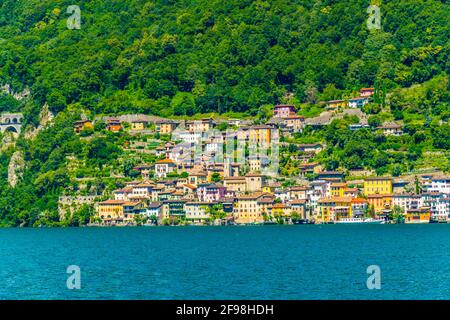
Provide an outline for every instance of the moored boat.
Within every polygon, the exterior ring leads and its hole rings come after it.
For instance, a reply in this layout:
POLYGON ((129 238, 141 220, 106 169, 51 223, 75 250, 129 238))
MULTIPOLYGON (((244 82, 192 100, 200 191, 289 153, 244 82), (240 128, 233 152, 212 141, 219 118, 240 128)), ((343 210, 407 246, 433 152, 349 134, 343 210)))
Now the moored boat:
POLYGON ((338 221, 334 222, 337 224, 354 224, 358 223, 369 224, 384 224, 385 222, 385 220, 384 219, 380 219, 366 218, 367 219, 359 218, 343 218, 338 221))

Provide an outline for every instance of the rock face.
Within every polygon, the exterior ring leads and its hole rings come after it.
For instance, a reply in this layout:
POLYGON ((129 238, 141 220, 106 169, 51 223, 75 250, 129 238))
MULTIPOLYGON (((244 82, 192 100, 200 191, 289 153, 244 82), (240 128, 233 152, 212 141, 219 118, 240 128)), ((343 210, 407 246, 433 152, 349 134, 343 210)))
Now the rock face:
POLYGON ((51 125, 54 118, 54 116, 50 110, 48 105, 49 104, 45 103, 41 110, 41 111, 39 115, 39 124, 37 128, 30 126, 26 130, 24 135, 25 139, 34 139, 39 132, 44 128, 51 125))
POLYGON ((13 187, 15 187, 22 177, 25 167, 25 161, 24 161, 22 152, 18 151, 17 151, 12 155, 8 168, 8 183, 13 187))
POLYGON ((20 101, 29 98, 31 95, 30 89, 27 87, 21 92, 14 92, 9 84, 4 84, 6 85, 0 86, 0 92, 11 95, 12 96, 17 100, 20 101))
POLYGON ((52 123, 54 116, 50 110, 48 105, 49 104, 45 103, 41 111, 39 116, 40 118, 40 125, 41 127, 45 127, 52 123))

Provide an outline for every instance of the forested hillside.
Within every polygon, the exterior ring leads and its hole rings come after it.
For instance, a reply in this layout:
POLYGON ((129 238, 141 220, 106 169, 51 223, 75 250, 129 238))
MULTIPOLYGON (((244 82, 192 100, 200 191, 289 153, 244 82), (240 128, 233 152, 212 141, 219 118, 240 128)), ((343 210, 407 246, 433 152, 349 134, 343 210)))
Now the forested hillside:
MULTIPOLYGON (((184 0, 180 1, 162 0, 92 0, 88 1, 56 0, 4 0, 0 6, 0 36, 1 40, 0 83, 10 83, 16 92, 29 85, 38 106, 48 102, 53 112, 61 111, 69 104, 78 104, 98 113, 127 112, 134 111, 167 115, 203 112, 248 111, 254 113, 263 105, 280 102, 287 91, 294 93, 297 102, 315 103, 319 101, 342 97, 361 87, 372 86, 377 79, 384 79, 387 88, 406 87, 429 80, 442 72, 449 74, 450 30, 448 1, 429 0, 373 1, 381 7, 381 30, 368 30, 366 23, 368 16, 366 10, 371 1, 363 0, 288 0, 262 1, 240 0, 184 0), (69 30, 66 25, 68 17, 67 8, 75 3, 81 7, 81 30, 69 30)), ((1 109, 8 108, 2 102, 1 109)))
MULTIPOLYGON (((105 131, 105 123, 97 122, 93 131, 74 135, 73 124, 83 112, 92 119, 96 116, 136 113, 163 116, 190 116, 200 113, 237 114, 264 121, 275 103, 294 103, 300 114, 308 117, 320 113, 324 108, 322 101, 354 97, 362 87, 381 86, 388 92, 386 106, 371 104, 363 110, 368 116, 371 130, 349 131, 349 124, 358 123, 359 119, 349 118, 334 122, 320 131, 307 130, 285 141, 290 144, 282 153, 280 176, 291 177, 297 174, 299 163, 293 160, 294 144, 322 142, 328 147, 314 159, 330 170, 369 169, 377 173, 397 175, 419 168, 435 167, 443 171, 450 171, 450 125, 449 63, 450 47, 450 2, 446 0, 260 0, 256 1, 244 0, 1 0, 0 8, 0 112, 23 112, 25 121, 22 134, 10 145, 0 135, 0 226, 37 226, 58 223, 58 198, 63 192, 73 194, 97 194, 123 186, 111 177, 122 175, 127 179, 134 179, 133 165, 155 161, 152 157, 133 158, 126 149, 133 140, 127 132, 113 133, 105 131), (401 121, 406 135, 388 138, 376 134, 374 128, 386 121, 401 121), (12 188, 8 182, 8 167, 14 154, 24 162, 17 185, 12 188), (369 30, 367 8, 371 3, 381 7, 381 30, 369 30), (34 136, 30 134, 42 121, 39 115, 46 102, 55 116, 52 126, 44 127, 34 136), (81 9, 81 29, 69 29, 67 7, 77 4, 81 9), (18 99, 10 92, 20 96, 29 90, 28 98, 18 99)), ((86 209, 77 213, 77 218, 64 224, 75 225, 85 223, 90 212, 86 209)))

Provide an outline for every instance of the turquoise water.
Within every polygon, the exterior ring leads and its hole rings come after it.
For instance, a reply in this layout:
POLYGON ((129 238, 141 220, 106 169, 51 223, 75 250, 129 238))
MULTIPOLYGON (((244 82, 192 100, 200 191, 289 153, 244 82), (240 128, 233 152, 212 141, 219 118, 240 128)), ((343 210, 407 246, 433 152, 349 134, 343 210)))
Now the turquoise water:
POLYGON ((331 225, 317 226, 302 226, 215 227, 87 228, 59 229, 0 229, 0 299, 450 299, 450 225, 331 225), (81 270, 81 290, 69 290, 66 286, 67 275, 66 268, 70 265, 78 265, 81 270), (381 290, 369 290, 366 285, 367 275, 366 270, 369 265, 378 265, 381 269, 381 290))

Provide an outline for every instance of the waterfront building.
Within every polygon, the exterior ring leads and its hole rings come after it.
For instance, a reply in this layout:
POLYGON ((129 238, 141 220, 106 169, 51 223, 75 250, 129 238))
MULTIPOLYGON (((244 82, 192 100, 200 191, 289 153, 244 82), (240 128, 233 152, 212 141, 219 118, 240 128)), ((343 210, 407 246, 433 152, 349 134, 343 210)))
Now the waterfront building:
POLYGON ((423 206, 423 199, 421 195, 409 194, 394 194, 392 197, 392 203, 393 207, 397 206, 401 208, 402 208, 402 212, 405 213, 409 210, 416 210, 423 206))
POLYGON ((188 200, 166 200, 162 201, 163 204, 159 219, 161 220, 173 218, 181 219, 185 217, 185 215, 184 206, 187 201, 188 200))
POLYGON ((134 218, 134 214, 139 213, 143 206, 140 202, 133 202, 118 200, 107 200, 102 202, 98 203, 97 208, 97 216, 101 219, 104 224, 110 225, 119 224, 123 224, 133 222, 134 218))
POLYGON ((268 213, 268 207, 271 201, 273 201, 273 196, 259 192, 249 195, 238 196, 235 200, 234 210, 234 214, 235 222, 239 224, 252 223, 260 223, 264 222, 263 212, 268 213))
POLYGON ((442 193, 434 192, 426 192, 421 195, 424 207, 430 208, 430 212, 432 220, 441 222, 448 221, 450 217, 450 200, 448 196, 442 193))
POLYGON ((299 214, 301 220, 309 220, 310 218, 310 212, 307 205, 307 199, 296 199, 298 200, 294 200, 290 201, 290 204, 292 212, 295 212, 299 214))
POLYGON ((268 214, 272 219, 273 220, 277 219, 281 219, 287 222, 290 218, 291 214, 291 208, 287 204, 281 203, 276 203, 268 207, 268 214))
POLYGON ((409 224, 420 223, 429 223, 431 217, 429 208, 425 207, 421 207, 423 208, 407 210, 406 214, 405 223, 409 224))
POLYGON ((390 194, 371 194, 367 196, 368 205, 372 208, 373 208, 376 214, 380 216, 384 216, 388 213, 391 212, 393 206, 392 203, 392 195, 390 194))
POLYGON ((445 194, 445 195, 450 196, 450 176, 436 176, 424 181, 423 186, 424 190, 427 192, 433 192, 445 194))
POLYGON ((144 215, 148 217, 148 218, 153 217, 159 217, 161 213, 162 207, 162 202, 152 202, 146 207, 144 215))
POLYGON ((199 201, 197 202, 186 202, 184 206, 186 220, 193 224, 203 224, 209 220, 210 218, 209 209, 214 205, 218 203, 214 202, 203 202, 199 201))
POLYGON ((366 199, 360 198, 352 198, 351 203, 351 207, 352 217, 357 218, 363 218, 368 209, 368 202, 366 199))
POLYGON ((348 197, 331 197, 329 198, 323 198, 318 201, 318 221, 322 223, 327 223, 335 221, 338 221, 343 218, 352 218, 352 198, 348 197))

